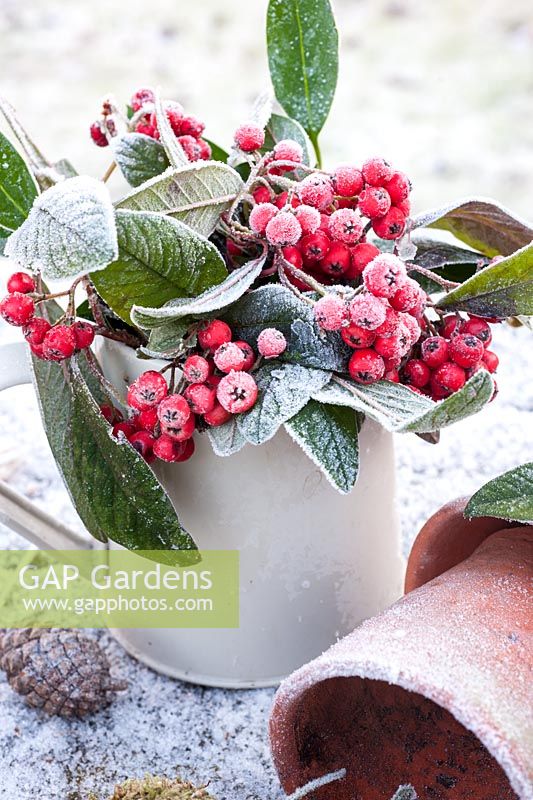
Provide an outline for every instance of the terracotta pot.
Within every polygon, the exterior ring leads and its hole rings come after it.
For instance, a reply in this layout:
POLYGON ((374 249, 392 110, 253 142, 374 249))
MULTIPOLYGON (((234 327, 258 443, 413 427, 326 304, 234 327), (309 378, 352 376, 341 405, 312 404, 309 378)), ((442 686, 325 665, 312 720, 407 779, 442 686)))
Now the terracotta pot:
POLYGON ((354 632, 284 681, 276 696, 270 724, 272 753, 283 787, 288 794, 322 776, 344 769, 346 776, 312 792, 313 800, 388 800, 400 784, 411 783, 423 800, 531 800, 533 796, 533 741, 532 702, 533 622, 532 617, 533 527, 502 528, 502 521, 483 520, 468 524, 463 518, 459 501, 442 509, 425 525, 413 549, 407 572, 407 587, 418 587, 383 613, 363 623, 354 632))

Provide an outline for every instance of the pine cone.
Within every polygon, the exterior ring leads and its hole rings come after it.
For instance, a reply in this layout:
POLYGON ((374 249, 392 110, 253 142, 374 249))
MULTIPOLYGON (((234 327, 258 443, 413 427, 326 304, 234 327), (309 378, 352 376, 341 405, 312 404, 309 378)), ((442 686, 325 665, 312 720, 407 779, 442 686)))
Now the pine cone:
POLYGON ((22 695, 29 706, 41 709, 48 714, 66 717, 81 717, 99 710, 111 703, 117 691, 123 690, 128 686, 124 682, 116 681, 111 678, 109 661, 97 642, 77 630, 58 629, 9 629, 0 633, 0 667, 6 672, 9 684, 15 691, 22 695))
POLYGON ((208 792, 205 787, 196 787, 192 784, 178 778, 171 780, 162 777, 146 776, 143 780, 131 779, 120 785, 116 786, 113 794, 108 800, 215 800, 208 792))

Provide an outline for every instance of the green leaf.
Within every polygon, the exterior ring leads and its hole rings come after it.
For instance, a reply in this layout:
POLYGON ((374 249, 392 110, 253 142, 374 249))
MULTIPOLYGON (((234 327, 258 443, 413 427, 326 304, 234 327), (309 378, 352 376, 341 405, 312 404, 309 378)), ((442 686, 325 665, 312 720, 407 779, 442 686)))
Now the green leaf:
POLYGON ((464 310, 477 315, 503 317, 517 315, 533 315, 533 243, 498 262, 488 266, 450 292, 438 304, 444 308, 464 310))
POLYGON ((507 472, 486 484, 472 496, 466 508, 464 513, 467 518, 487 516, 533 524, 533 462, 529 462, 507 472))
POLYGON ((45 277, 56 279, 73 278, 90 271, 102 270, 118 256, 117 235, 112 204, 107 190, 101 182, 89 177, 74 177, 63 181, 45 192, 36 199, 28 217, 19 229, 13 233, 6 244, 5 253, 25 268, 43 272, 45 277))
POLYGON ((334 487, 343 494, 350 492, 357 479, 359 464, 358 433, 359 427, 356 414, 350 408, 319 403, 311 399, 297 414, 285 423, 285 427, 291 436, 311 459, 321 470, 334 487))
POLYGON ((257 350, 257 339, 263 328, 274 327, 281 331, 287 339, 287 348, 280 360, 310 367, 340 371, 346 370, 351 351, 338 333, 323 333, 316 324, 312 308, 300 300, 289 290, 277 284, 269 284, 245 295, 229 309, 224 318, 231 326, 238 338, 246 341, 257 350))
POLYGON ((134 306, 131 315, 132 320, 138 327, 149 329, 175 322, 186 317, 193 317, 200 318, 208 314, 221 309, 233 303, 246 292, 260 274, 266 259, 266 249, 259 258, 250 261, 234 271, 222 282, 198 296, 191 299, 172 300, 161 308, 155 307, 151 308, 138 305, 134 306))
POLYGON ((209 145, 211 149, 211 160, 224 163, 227 163, 229 153, 217 144, 211 140, 205 139, 209 145))
POLYGON ((198 161, 176 170, 170 168, 160 175, 153 178, 125 197, 117 205, 121 209, 153 212, 170 216, 181 221, 202 235, 209 237, 218 223, 220 215, 228 208, 243 187, 243 180, 236 171, 227 165, 214 161, 198 161))
POLYGON ((118 210, 116 215, 119 249, 118 258, 103 271, 90 275, 98 292, 117 315, 126 322, 130 322, 130 311, 135 303, 144 303, 156 307, 176 297, 193 296, 224 280, 227 273, 223 259, 214 245, 179 221, 153 213, 118 210))
POLYGON ((410 230, 422 227, 430 227, 446 230, 471 247, 490 257, 501 254, 509 255, 519 248, 523 248, 533 240, 533 227, 496 202, 480 198, 473 198, 456 202, 445 207, 420 213, 411 219, 410 230))
MULTIPOLYGON (((490 259, 486 256, 468 249, 444 242, 426 238, 420 238, 413 236, 412 241, 417 250, 413 263, 424 268, 437 272, 439 276, 448 280, 462 283, 473 275, 479 269, 487 265, 490 259)), ((431 279, 413 271, 412 277, 419 282, 428 293, 442 292, 441 286, 431 279)))
POLYGON ((188 330, 188 324, 179 320, 178 322, 171 322, 153 329, 150 334, 147 346, 140 347, 141 352, 153 358, 161 358, 170 360, 176 356, 182 350, 183 340, 188 330))
POLYGON ((276 97, 288 115, 299 122, 313 139, 321 130, 329 113, 336 87, 338 71, 338 34, 329 0, 270 0, 267 13, 267 44, 270 71, 276 97))
POLYGON ((42 417, 52 452, 77 511, 88 530, 94 537, 103 542, 110 539, 131 550, 195 550, 195 544, 187 532, 182 529, 169 498, 149 467, 131 445, 125 441, 119 444, 111 436, 111 428, 101 414, 87 384, 91 377, 87 370, 84 357, 80 357, 79 366, 74 362, 60 364, 32 358, 35 387, 39 398, 42 417))
POLYGON ((467 382, 462 389, 443 400, 436 403, 402 385, 386 381, 382 381, 366 386, 354 382, 347 378, 333 379, 329 384, 313 394, 313 398, 322 403, 329 403, 348 406, 374 419, 389 431, 396 432, 431 433, 454 423, 477 412, 491 399, 495 387, 487 370, 479 370, 467 382))
POLYGON ((6 240, 14 231, 22 225, 28 215, 37 194, 37 188, 33 178, 23 159, 5 136, 0 133, 0 256, 3 252, 6 240))
POLYGON ((259 445, 273 437, 281 425, 299 412, 308 401, 313 393, 317 392, 328 383, 331 373, 322 370, 310 369, 297 365, 274 362, 261 366, 254 375, 259 389, 258 399, 252 409, 238 416, 239 431, 250 444, 259 445))
POLYGON ((222 457, 227 457, 232 455, 241 450, 246 444, 246 440, 239 429, 236 414, 227 422, 219 426, 213 427, 208 429, 207 434, 215 454, 222 457))
POLYGON ((124 176, 130 185, 137 187, 146 181, 164 172, 169 166, 169 161, 164 148, 160 142, 144 134, 134 133, 129 133, 112 140, 112 147, 115 160, 124 176))
POLYGON ((303 152, 303 163, 309 165, 311 162, 311 144, 305 131, 299 123, 288 117, 276 114, 272 114, 267 124, 265 131, 265 144, 261 152, 264 153, 271 151, 278 142, 285 139, 291 139, 297 142, 302 146, 303 152))

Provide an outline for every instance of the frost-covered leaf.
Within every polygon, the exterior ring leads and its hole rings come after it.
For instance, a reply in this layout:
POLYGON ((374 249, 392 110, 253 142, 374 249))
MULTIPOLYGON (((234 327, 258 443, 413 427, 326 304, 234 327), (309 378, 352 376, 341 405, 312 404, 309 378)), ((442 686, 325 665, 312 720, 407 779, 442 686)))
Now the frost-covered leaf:
POLYGON ((418 796, 413 786, 409 784, 410 785, 401 785, 397 790, 391 800, 418 800, 418 796))
POLYGON ((261 152, 271 151, 274 147, 276 143, 284 139, 291 139, 298 142, 303 147, 303 163, 310 164, 311 143, 303 127, 296 121, 288 117, 276 114, 272 114, 266 126, 265 137, 265 144, 261 152))
POLYGON ((258 258, 250 261, 234 271, 222 282, 196 297, 189 299, 181 299, 172 300, 162 307, 147 307, 135 305, 132 311, 131 318, 136 325, 142 328, 149 329, 175 322, 186 317, 195 317, 199 318, 232 304, 242 296, 258 277, 263 267, 266 256, 266 251, 258 258))
MULTIPOLYGON (((413 238, 413 242, 416 247, 416 255, 410 260, 415 264, 429 270, 436 271, 439 276, 448 280, 462 283, 470 277, 479 269, 487 265, 490 260, 487 256, 462 247, 428 238, 413 238)), ((440 285, 419 273, 413 272, 412 277, 418 281, 428 292, 442 292, 440 285)))
POLYGON ((155 110, 157 123, 160 139, 172 167, 178 169, 189 164, 189 160, 186 154, 178 140, 171 126, 161 98, 160 92, 156 90, 155 99, 155 110))
POLYGON ((356 413, 348 407, 323 404, 311 399, 297 414, 285 423, 285 427, 291 436, 321 470, 336 489, 343 494, 350 492, 357 479, 359 464, 358 433, 359 427, 356 413))
POLYGON ((183 344, 183 338, 187 334, 188 326, 186 322, 179 321, 177 322, 171 322, 153 329, 150 333, 147 346, 140 347, 141 352, 151 357, 171 359, 182 350, 183 344))
POLYGON ((313 393, 317 392, 328 383, 331 374, 327 371, 306 368, 298 365, 275 362, 263 365, 254 375, 259 389, 258 400, 250 411, 238 415, 239 430, 247 441, 255 445, 259 445, 273 437, 281 425, 300 411, 310 398, 313 393))
POLYGON ((349 350, 338 333, 327 333, 320 331, 315 321, 312 308, 300 300, 288 289, 278 284, 270 284, 247 294, 228 310, 224 318, 231 326, 238 338, 246 341, 257 350, 257 338, 264 328, 275 327, 285 335, 288 344, 287 349, 281 356, 281 360, 321 369, 345 371, 350 354, 349 350))
POLYGON ((112 147, 115 160, 128 183, 134 187, 138 187, 146 181, 164 172, 169 166, 169 161, 164 148, 160 142, 144 134, 136 133, 128 133, 112 140, 112 147))
POLYGON ((222 457, 230 456, 236 453, 245 446, 246 440, 238 428, 237 416, 233 416, 231 419, 222 425, 214 427, 208 429, 207 434, 215 454, 222 457))
POLYGON ((106 188, 101 182, 89 177, 75 177, 63 181, 37 197, 27 219, 6 243, 5 252, 23 267, 42 272, 48 278, 72 278, 90 271, 102 270, 118 256, 117 235, 112 205, 106 188))
POLYGON ((249 121, 253 122, 261 128, 265 128, 272 114, 273 104, 273 98, 271 90, 265 90, 257 96, 252 106, 251 112, 249 116, 249 121))
POLYGON ((529 462, 507 472, 486 484, 472 496, 466 508, 464 513, 467 518, 487 516, 533 524, 533 462, 529 462))
POLYGON ((444 308, 464 310, 480 316, 496 316, 503 317, 515 315, 533 315, 533 243, 496 263, 488 266, 474 275, 460 286, 450 292, 438 304, 444 308))
POLYGON ((386 381, 382 381, 366 386, 354 382, 347 378, 333 379, 330 384, 313 394, 313 398, 320 402, 349 406, 373 418, 389 431, 398 432, 431 433, 454 423, 479 411, 492 397, 494 386, 491 376, 486 370, 479 370, 469 380, 462 389, 447 398, 436 403, 402 385, 386 381))
POLYGON ((413 217, 410 223, 410 230, 422 227, 438 228, 449 231, 457 238, 476 250, 490 257, 500 254, 509 255, 519 248, 523 248, 533 240, 533 226, 499 204, 491 200, 482 198, 470 198, 461 200, 444 207, 423 212, 413 217))
POLYGON ((37 188, 34 180, 23 159, 5 136, 0 133, 0 256, 3 252, 6 240, 14 231, 22 225, 29 213, 37 193, 37 188))
POLYGON ((153 178, 125 197, 118 204, 118 208, 141 211, 146 211, 168 215, 185 223, 202 235, 210 237, 223 211, 227 209, 243 186, 242 178, 233 168, 216 161, 198 161, 177 169, 170 168, 160 175, 153 178))
POLYGON ((176 297, 193 296, 224 280, 227 273, 223 259, 213 244, 177 220, 153 213, 118 210, 116 215, 119 249, 118 259, 104 270, 91 275, 92 279, 99 294, 115 313, 125 321, 130 323, 130 312, 135 302, 157 307, 176 297))
POLYGON ((289 116, 298 121, 312 137, 320 132, 328 115, 336 88, 338 69, 338 34, 329 0, 270 0, 267 13, 267 43, 270 72, 277 99, 289 116))

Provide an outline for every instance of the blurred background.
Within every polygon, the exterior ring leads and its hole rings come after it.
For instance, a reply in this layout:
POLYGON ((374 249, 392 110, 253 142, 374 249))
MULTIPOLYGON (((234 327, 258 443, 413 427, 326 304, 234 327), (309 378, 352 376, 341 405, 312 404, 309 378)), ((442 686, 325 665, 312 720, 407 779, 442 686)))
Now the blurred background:
MULTIPOLYGON (((333 0, 341 37, 340 75, 336 99, 321 139, 326 166, 379 154, 388 158, 412 177, 414 212, 472 194, 493 197, 528 219, 533 218, 533 6, 529 0, 333 0)), ((267 0, 199 0, 179 3, 174 0, 46 0, 0 0, 0 88, 50 159, 68 157, 80 172, 101 176, 109 164, 110 151, 92 146, 87 129, 98 113, 102 96, 110 92, 124 105, 137 87, 160 84, 166 97, 177 99, 207 124, 206 136, 226 147, 257 93, 269 85, 264 29, 267 0)), ((100 639, 131 684, 127 696, 89 722, 44 721, 22 705, 0 675, 0 787, 16 800, 86 800, 89 791, 108 792, 115 780, 148 772, 180 773, 197 781, 211 780, 210 790, 220 800, 271 800, 282 797, 269 759, 266 722, 273 692, 267 690, 233 693, 199 688, 167 680, 130 660, 105 633, 100 639)), ((499 396, 482 413, 443 432, 441 444, 435 448, 410 435, 397 440, 398 488, 405 552, 421 524, 440 504, 459 494, 471 493, 489 478, 531 458, 533 397, 531 333, 501 325, 495 332, 493 349, 500 355, 499 396)), ((18 387, 0 395, 0 478, 69 525, 80 525, 52 461, 31 387, 18 387)), ((0 547, 22 547, 23 541, 0 526, 0 547)), ((1 323, 0 342, 19 339, 18 332, 1 323)), ((8 264, 0 264, 0 291, 9 273, 8 264)))

